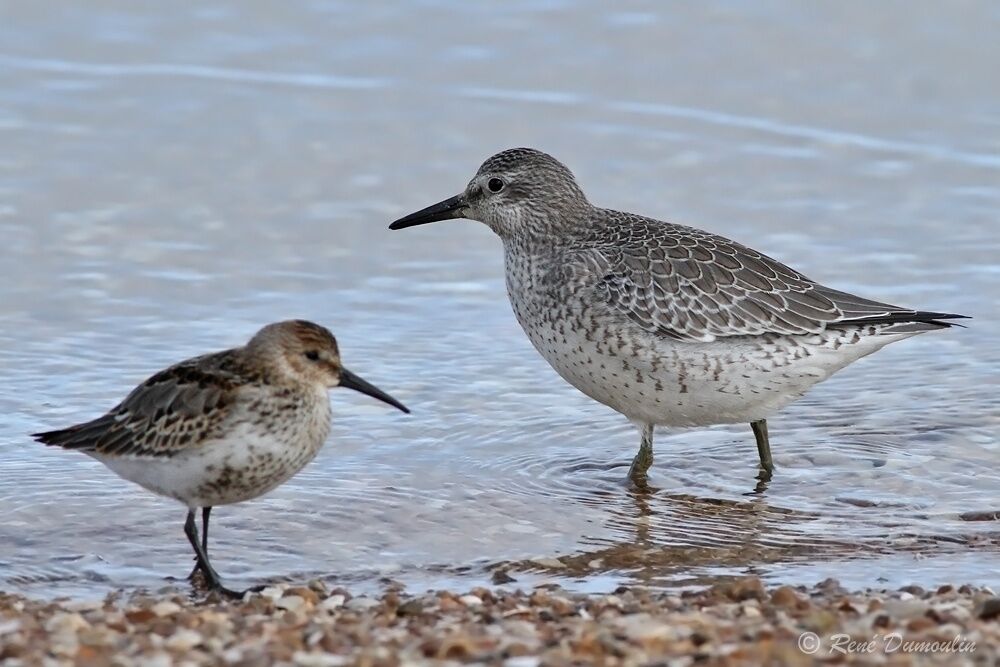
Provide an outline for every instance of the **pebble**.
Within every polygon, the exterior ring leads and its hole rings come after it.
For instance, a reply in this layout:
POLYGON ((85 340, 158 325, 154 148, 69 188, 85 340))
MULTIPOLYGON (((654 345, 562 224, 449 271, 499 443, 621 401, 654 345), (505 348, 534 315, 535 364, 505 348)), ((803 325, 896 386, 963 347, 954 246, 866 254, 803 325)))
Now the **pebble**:
POLYGON ((327 598, 318 604, 319 608, 325 611, 332 611, 344 606, 346 597, 341 594, 336 594, 327 598))
POLYGON ((302 651, 298 651, 293 654, 292 660, 294 664, 299 667, 340 667, 348 664, 352 661, 345 656, 335 655, 327 653, 309 653, 302 651))
POLYGON ((183 628, 178 630, 163 643, 165 647, 173 651, 186 652, 202 643, 203 639, 201 634, 193 630, 183 628))
POLYGON ((411 595, 391 584, 379 598, 309 587, 274 586, 266 596, 250 595, 240 601, 219 600, 192 601, 168 591, 161 597, 123 597, 82 613, 71 603, 41 601, 0 592, 0 665, 31 666, 201 667, 205 665, 336 667, 351 665, 394 667, 470 664, 528 667, 668 665, 738 667, 766 664, 809 665, 814 661, 797 647, 798 638, 806 631, 825 637, 844 632, 863 642, 875 634, 903 633, 907 641, 947 641, 958 635, 976 642, 975 654, 942 656, 934 661, 919 653, 845 656, 835 664, 885 664, 896 666, 943 664, 1000 664, 1000 598, 986 589, 967 586, 917 594, 916 587, 894 592, 846 591, 833 581, 812 588, 766 587, 754 577, 680 594, 621 587, 612 595, 577 595, 549 585, 527 592, 483 589, 411 595))
POLYGON ((275 601, 275 607, 289 611, 295 612, 306 606, 306 601, 304 598, 297 595, 286 595, 275 601))
POLYGON ((793 587, 789 586, 781 586, 772 592, 771 597, 771 602, 779 607, 792 608, 799 606, 801 599, 793 587))
POLYGON ((281 597, 284 592, 284 588, 276 585, 277 586, 269 586, 260 591, 259 595, 264 598, 275 600, 281 597))
POLYGON ((978 618, 985 620, 991 620, 1000 618, 1000 598, 992 598, 983 602, 977 611, 978 618))
POLYGON ((542 660, 536 656, 519 656, 506 659, 503 663, 503 667, 538 667, 542 660))
POLYGON ((355 597, 346 603, 346 608, 355 611, 366 611, 374 608, 380 606, 380 601, 375 599, 361 596, 363 597, 355 597))
POLYGON ((0 622, 0 636, 18 631, 21 627, 21 621, 15 618, 0 622))
POLYGON ((176 603, 168 600, 164 600, 157 603, 150 607, 150 611, 156 616, 161 618, 175 614, 181 611, 182 607, 176 603))

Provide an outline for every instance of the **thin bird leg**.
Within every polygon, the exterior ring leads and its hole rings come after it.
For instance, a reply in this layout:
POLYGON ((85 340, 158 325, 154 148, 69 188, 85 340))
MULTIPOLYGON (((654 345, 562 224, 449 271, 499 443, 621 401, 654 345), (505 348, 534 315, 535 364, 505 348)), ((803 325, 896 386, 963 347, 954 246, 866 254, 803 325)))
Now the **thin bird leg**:
POLYGON ((205 576, 206 584, 210 590, 214 590, 233 598, 242 598, 244 593, 233 591, 221 585, 220 577, 211 566, 206 552, 199 540, 194 510, 190 509, 188 513, 184 528, 187 537, 198 558, 198 565, 205 576))
MULTIPOLYGON (((202 548, 207 557, 208 551, 208 539, 209 519, 212 507, 204 507, 202 510, 202 534, 201 538, 202 548)), ((197 556, 195 557, 196 563, 192 571, 188 576, 188 581, 193 581, 194 578, 201 569, 197 556)))
POLYGON ((640 426, 641 438, 640 449, 634 458, 629 470, 628 475, 629 480, 640 490, 645 490, 648 488, 647 481, 647 472, 653 462, 653 424, 644 424, 640 426))
POLYGON ((751 422, 750 425, 754 433, 759 455, 761 471, 759 478, 762 481, 770 481, 774 468, 769 443, 767 426, 765 418, 751 422))

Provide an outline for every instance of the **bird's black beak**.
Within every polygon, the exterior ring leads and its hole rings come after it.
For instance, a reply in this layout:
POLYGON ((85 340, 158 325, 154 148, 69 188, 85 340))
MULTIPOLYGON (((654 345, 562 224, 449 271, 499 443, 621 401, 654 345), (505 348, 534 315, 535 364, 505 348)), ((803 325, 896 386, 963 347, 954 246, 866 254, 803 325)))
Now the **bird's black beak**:
POLYGON ((409 409, 392 397, 381 390, 345 368, 341 367, 340 372, 340 381, 339 386, 355 390, 384 402, 397 408, 405 413, 410 413, 409 409))
POLYGON ((389 228, 395 230, 445 220, 465 217, 468 206, 464 193, 445 200, 399 219, 392 223, 389 228))

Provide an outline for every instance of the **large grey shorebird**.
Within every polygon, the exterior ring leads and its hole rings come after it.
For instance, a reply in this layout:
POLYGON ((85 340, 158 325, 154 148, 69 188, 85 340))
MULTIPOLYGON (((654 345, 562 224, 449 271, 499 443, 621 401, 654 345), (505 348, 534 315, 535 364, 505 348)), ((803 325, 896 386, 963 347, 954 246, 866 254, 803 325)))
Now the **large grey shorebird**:
POLYGON ((37 441, 82 452, 99 460, 118 475, 157 494, 178 500, 189 508, 183 530, 196 554, 197 564, 210 588, 235 597, 243 595, 224 587, 208 558, 208 524, 212 507, 253 499, 283 484, 315 457, 329 435, 331 418, 328 389, 338 387, 354 389, 407 412, 401 403, 343 367, 336 341, 328 329, 308 321, 294 320, 266 325, 244 346, 186 360, 151 376, 104 416, 66 429, 34 434, 37 441), (202 509, 202 534, 199 542, 195 511, 202 509))
POLYGON ((507 288, 515 315, 536 349, 565 380, 587 395, 627 416, 640 430, 641 444, 628 475, 637 486, 644 487, 652 458, 653 426, 702 426, 726 423, 750 423, 758 447, 761 481, 769 480, 774 471, 765 419, 804 394, 810 387, 855 361, 891 343, 925 332, 947 328, 956 314, 922 311, 886 304, 825 287, 764 254, 726 238, 697 229, 591 205, 569 169, 545 152, 517 147, 487 158, 462 193, 395 221, 391 230, 454 218, 465 218, 485 223, 503 241, 507 288))

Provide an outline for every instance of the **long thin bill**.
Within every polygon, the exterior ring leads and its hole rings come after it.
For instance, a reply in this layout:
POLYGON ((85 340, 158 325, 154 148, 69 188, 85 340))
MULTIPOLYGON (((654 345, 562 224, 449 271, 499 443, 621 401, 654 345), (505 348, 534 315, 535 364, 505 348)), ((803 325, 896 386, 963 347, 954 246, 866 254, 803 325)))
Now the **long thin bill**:
POLYGON ((375 386, 371 384, 355 374, 342 367, 340 373, 340 382, 339 386, 349 388, 367 395, 393 406, 405 413, 410 413, 409 409, 392 397, 375 386))
POLYGON ((457 195, 399 219, 392 223, 389 228, 395 230, 444 220, 464 217, 466 209, 466 203, 464 195, 457 195))

